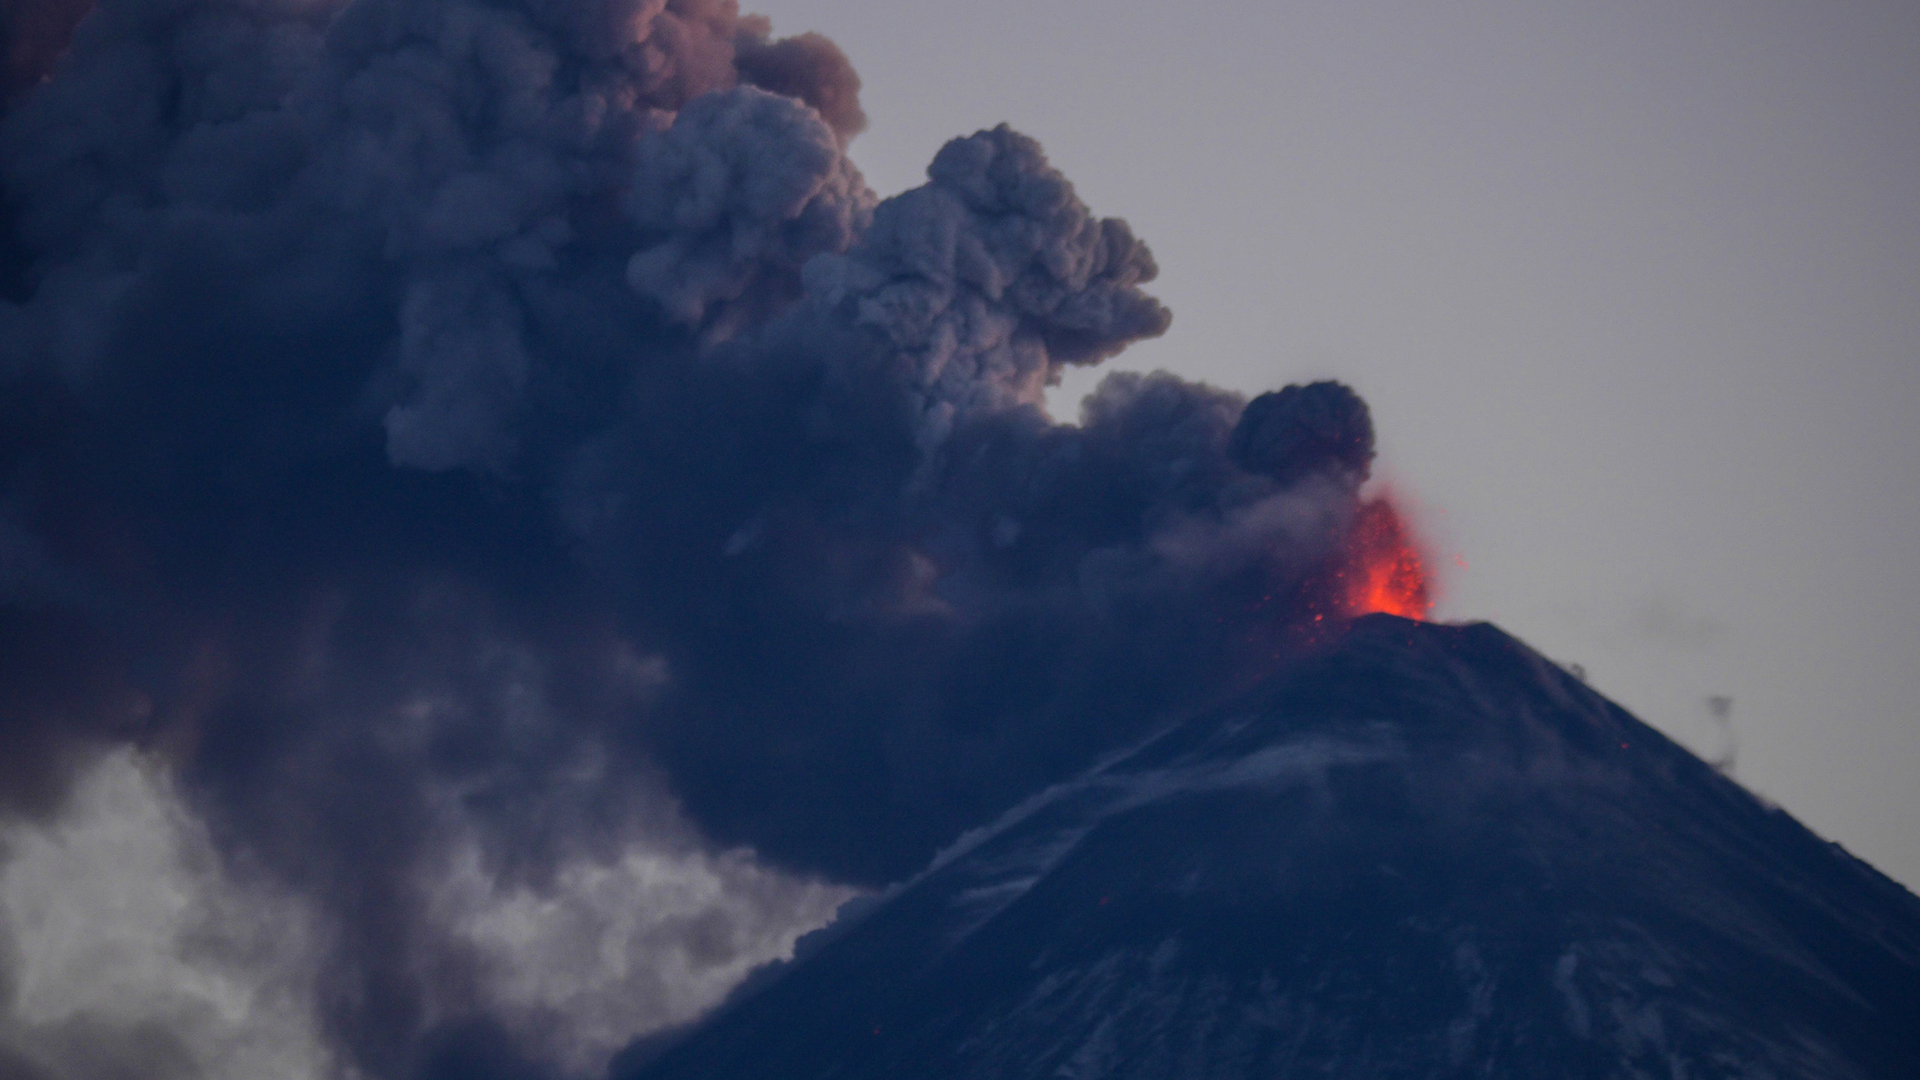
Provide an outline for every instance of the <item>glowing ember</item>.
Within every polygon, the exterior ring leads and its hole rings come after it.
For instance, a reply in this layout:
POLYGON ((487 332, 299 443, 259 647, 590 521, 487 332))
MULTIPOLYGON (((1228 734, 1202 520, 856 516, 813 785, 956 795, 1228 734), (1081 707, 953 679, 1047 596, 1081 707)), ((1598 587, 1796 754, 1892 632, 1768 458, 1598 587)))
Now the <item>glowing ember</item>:
POLYGON ((1427 564, 1390 493, 1383 493, 1362 503, 1348 540, 1346 563, 1335 575, 1340 587, 1340 602, 1347 616, 1379 612, 1417 619, 1426 619, 1434 603, 1427 564))

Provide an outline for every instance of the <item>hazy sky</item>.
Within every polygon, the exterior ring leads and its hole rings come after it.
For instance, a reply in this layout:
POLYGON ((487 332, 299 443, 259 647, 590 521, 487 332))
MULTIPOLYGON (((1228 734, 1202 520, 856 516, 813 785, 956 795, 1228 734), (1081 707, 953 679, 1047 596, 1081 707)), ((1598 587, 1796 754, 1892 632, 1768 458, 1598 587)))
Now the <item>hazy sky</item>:
MULTIPOLYGON (((1844 2, 1342 3, 1091 4, 1036 0, 776 0, 754 4, 785 34, 815 28, 842 44, 863 77, 871 125, 853 155, 882 194, 914 184, 945 139, 1005 120, 1039 138, 1096 212, 1125 216, 1155 249, 1174 328, 1115 366, 1170 369, 1251 393, 1313 375, 1347 379, 1373 403, 1385 474, 1417 499, 1444 572, 1444 618, 1491 618, 1555 657, 1584 665, 1597 687, 1711 758, 1730 749, 1706 699, 1730 695, 1737 777, 1913 888, 1920 885, 1920 572, 1920 6, 1844 2)), ((1067 415, 1098 374, 1062 387, 1055 410, 1067 415)))

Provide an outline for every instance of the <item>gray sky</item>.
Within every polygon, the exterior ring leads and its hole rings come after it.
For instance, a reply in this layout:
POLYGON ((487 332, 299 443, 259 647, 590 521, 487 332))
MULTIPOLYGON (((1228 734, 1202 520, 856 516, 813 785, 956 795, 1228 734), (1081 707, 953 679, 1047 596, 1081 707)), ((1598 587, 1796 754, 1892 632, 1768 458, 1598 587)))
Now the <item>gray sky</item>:
MULTIPOLYGON (((816 28, 843 45, 863 77, 871 126, 854 155, 882 194, 911 186, 942 141, 1004 120, 1039 138, 1097 212, 1127 217, 1157 252, 1174 329, 1116 366, 1163 367, 1252 393, 1305 377, 1335 376, 1355 384, 1374 406, 1385 474, 1417 497, 1445 573, 1442 617, 1493 619, 1555 657, 1585 665, 1597 687, 1711 758, 1729 747, 1707 698, 1729 695, 1740 779, 1913 888, 1920 884, 1920 553, 1920 5, 1847 1, 1559 4, 1374 0, 1314 3, 1098 4, 1034 0, 759 0, 782 34, 816 28)), ((1097 374, 1061 388, 1055 410, 1068 415, 1097 374)))

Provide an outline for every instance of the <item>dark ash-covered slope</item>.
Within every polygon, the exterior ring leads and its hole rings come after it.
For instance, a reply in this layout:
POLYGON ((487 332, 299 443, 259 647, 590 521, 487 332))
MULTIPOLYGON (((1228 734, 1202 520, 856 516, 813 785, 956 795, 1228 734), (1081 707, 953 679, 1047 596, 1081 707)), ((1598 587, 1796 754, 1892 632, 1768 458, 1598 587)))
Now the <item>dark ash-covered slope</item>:
POLYGON ((867 912, 823 932, 801 960, 625 1076, 638 1080, 1095 1077, 1911 1077, 1920 1075, 1920 900, 1837 847, 1824 842, 1497 629, 1485 624, 1453 627, 1375 616, 1360 619, 1340 643, 1282 673, 1237 705, 1190 720, 1074 782, 1054 787, 950 850, 927 872, 867 912))

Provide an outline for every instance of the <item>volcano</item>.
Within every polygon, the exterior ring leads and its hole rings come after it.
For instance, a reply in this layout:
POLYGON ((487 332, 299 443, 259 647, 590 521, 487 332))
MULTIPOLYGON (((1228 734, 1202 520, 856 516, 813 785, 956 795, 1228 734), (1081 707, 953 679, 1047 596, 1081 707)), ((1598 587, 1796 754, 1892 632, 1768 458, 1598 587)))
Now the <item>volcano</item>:
POLYGON ((1232 703, 1182 721, 1073 780, 1047 789, 950 847, 925 872, 802 942, 795 961, 763 973, 709 1020, 665 1044, 632 1048, 613 1072, 626 1080, 1367 1077, 1920 1077, 1920 899, 1753 795, 1493 625, 1445 626, 1374 614, 1232 703))

